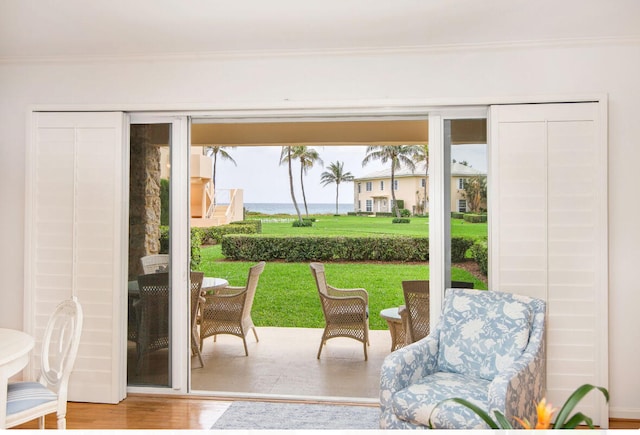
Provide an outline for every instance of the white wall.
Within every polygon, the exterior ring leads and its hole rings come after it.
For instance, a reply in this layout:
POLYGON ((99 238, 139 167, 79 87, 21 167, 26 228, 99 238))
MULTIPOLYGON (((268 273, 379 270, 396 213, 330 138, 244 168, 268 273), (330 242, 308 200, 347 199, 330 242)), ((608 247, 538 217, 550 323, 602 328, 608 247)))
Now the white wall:
POLYGON ((0 242, 0 327, 22 327, 24 176, 27 113, 32 105, 67 105, 114 109, 251 107, 265 108, 285 106, 293 108, 309 105, 325 106, 340 102, 421 102, 432 105, 442 102, 489 103, 509 98, 609 94, 609 110, 610 370, 611 413, 613 417, 640 418, 640 378, 637 374, 640 358, 637 345, 640 341, 640 292, 637 285, 636 272, 640 234, 633 222, 640 211, 636 189, 637 167, 640 160, 640 148, 636 143, 640 135, 637 104, 640 99, 638 76, 640 69, 640 43, 606 41, 592 44, 498 47, 477 47, 460 50, 393 53, 365 53, 252 57, 213 57, 197 59, 114 60, 0 64, 0 242))

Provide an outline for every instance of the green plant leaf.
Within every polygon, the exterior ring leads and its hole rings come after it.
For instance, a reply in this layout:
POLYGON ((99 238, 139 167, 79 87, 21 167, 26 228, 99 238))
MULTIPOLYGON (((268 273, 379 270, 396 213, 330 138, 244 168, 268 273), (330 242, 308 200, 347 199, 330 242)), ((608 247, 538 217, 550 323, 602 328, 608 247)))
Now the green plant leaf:
POLYGON ((496 416, 496 420, 502 429, 513 429, 513 427, 503 414, 498 411, 494 411, 494 415, 496 416))
POLYGON ((594 389, 600 390, 604 395, 607 402, 609 401, 609 392, 603 387, 598 387, 588 384, 584 384, 576 389, 567 400, 562 407, 557 415, 556 420, 553 426, 556 429, 564 429, 569 415, 575 407, 588 393, 594 389))
POLYGON ((592 429, 594 429, 593 420, 580 412, 578 412, 571 417, 564 425, 561 429, 575 429, 579 424, 583 422, 587 425, 592 429))
MULTIPOLYGON (((462 405, 470 409, 476 413, 491 429, 501 429, 501 427, 482 409, 470 402, 466 400, 459 398, 453 398, 449 399, 446 399, 438 403, 434 408, 431 413, 441 404, 448 401, 452 401, 462 405)), ((431 414, 429 420, 431 423, 431 414)))

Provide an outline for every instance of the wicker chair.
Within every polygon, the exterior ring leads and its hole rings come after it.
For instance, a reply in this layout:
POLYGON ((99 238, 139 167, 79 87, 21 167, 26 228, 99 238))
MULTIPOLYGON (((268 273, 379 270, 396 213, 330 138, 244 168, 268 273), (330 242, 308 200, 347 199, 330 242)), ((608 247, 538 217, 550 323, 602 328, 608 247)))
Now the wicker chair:
POLYGON ((399 311, 405 331, 405 336, 406 344, 410 344, 421 339, 429 334, 430 326, 429 303, 429 280, 409 280, 402 283, 405 305, 400 307, 399 311))
POLYGON ((156 254, 142 257, 140 261, 144 274, 147 274, 163 272, 168 272, 169 258, 169 254, 156 254))
MULTIPOLYGON (((405 332, 405 344, 410 344, 423 338, 429 334, 430 328, 429 299, 429 280, 410 280, 402 282, 405 305, 399 307, 399 312, 405 332)), ((474 283, 462 281, 451 281, 451 288, 463 288, 474 289, 474 283)))
POLYGON ((192 351, 198 356, 201 367, 204 367, 203 357, 202 359, 198 327, 198 314, 205 301, 205 300, 202 294, 202 284, 204 276, 204 273, 200 272, 191 272, 190 277, 190 294, 191 316, 191 341, 192 351))
POLYGON ((262 262, 250 267, 246 286, 242 287, 228 286, 218 290, 213 294, 204 294, 205 302, 201 310, 200 329, 200 347, 202 347, 204 339, 214 335, 214 340, 218 334, 227 334, 237 336, 243 340, 245 355, 248 356, 248 350, 246 342, 246 336, 251 329, 257 342, 259 341, 255 326, 251 317, 251 310, 260 274, 263 272, 266 262, 262 262))
POLYGON ((317 356, 319 360, 323 347, 329 339, 337 337, 347 337, 352 338, 363 343, 364 355, 367 361, 367 347, 369 343, 368 332, 368 294, 366 290, 361 288, 355 289, 340 289, 327 285, 324 265, 320 263, 311 263, 310 268, 315 279, 321 302, 326 324, 317 356))

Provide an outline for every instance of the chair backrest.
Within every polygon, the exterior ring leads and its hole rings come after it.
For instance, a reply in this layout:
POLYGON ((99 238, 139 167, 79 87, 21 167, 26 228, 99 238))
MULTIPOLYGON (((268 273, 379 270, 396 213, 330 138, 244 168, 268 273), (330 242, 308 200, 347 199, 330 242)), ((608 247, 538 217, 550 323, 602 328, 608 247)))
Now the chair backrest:
POLYGON ((246 287, 247 293, 243 309, 243 317, 250 314, 254 298, 260 275, 263 271, 265 267, 266 263, 262 261, 257 264, 251 267, 250 267, 248 275, 246 287))
POLYGON ((43 337, 41 359, 40 382, 44 382, 47 387, 63 396, 61 400, 66 401, 66 386, 74 364, 79 346, 83 323, 83 310, 76 296, 59 303, 49 320, 43 337))
POLYGON ((202 284, 204 276, 204 272, 193 272, 193 270, 190 274, 190 295, 191 315, 191 319, 192 327, 196 325, 199 305, 201 296, 202 288, 202 284))
POLYGON ((169 254, 155 254, 142 257, 140 261, 144 274, 147 274, 163 272, 168 272, 169 260, 169 254))
POLYGON ((326 278, 324 265, 322 263, 312 262, 310 264, 310 268, 314 277, 319 293, 326 296, 328 295, 328 292, 326 278))
POLYGON ((525 351, 532 337, 539 342, 543 334, 546 303, 541 300, 509 293, 484 290, 460 289, 450 289, 446 292, 442 315, 437 330, 439 335, 438 366, 440 371, 459 373, 492 381, 500 370, 510 365, 525 351))
MULTIPOLYGON (((162 337, 168 344, 169 328, 169 272, 156 273, 148 274, 138 276, 139 293, 140 299, 137 310, 142 310, 138 315, 144 320, 144 324, 137 325, 140 328, 146 328, 143 335, 148 339, 152 340, 162 337)), ((138 337, 144 331, 138 330, 138 337)))
POLYGON ((402 282, 403 293, 408 317, 408 326, 412 342, 417 341, 427 336, 430 332, 429 293, 429 280, 408 280, 402 282))

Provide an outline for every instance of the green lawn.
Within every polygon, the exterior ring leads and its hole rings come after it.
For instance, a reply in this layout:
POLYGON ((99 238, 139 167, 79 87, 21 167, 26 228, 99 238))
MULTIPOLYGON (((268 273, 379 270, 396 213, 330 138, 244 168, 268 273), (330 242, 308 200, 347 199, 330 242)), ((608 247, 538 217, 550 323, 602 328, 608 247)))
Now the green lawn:
MULTIPOLYGON (((308 263, 268 262, 260 279, 252 311, 253 320, 257 326, 303 327, 324 328, 324 320, 317 291, 308 263)), ((415 279, 429 279, 429 265, 421 264, 370 263, 325 263, 328 283, 339 288, 364 288, 369 292, 370 329, 387 329, 386 323, 378 314, 382 309, 401 305, 403 301, 401 281, 415 279)), ((263 234, 276 235, 297 235, 358 236, 378 234, 389 234, 426 236, 429 230, 427 218, 412 217, 410 224, 392 224, 392 218, 381 217, 317 215, 312 227, 292 227, 293 216, 263 216, 263 234)), ((221 246, 202 247, 202 261, 199 269, 206 275, 225 278, 233 285, 245 285, 249 267, 255 263, 226 261, 221 252, 221 246)), ((482 238, 487 236, 487 224, 472 224, 460 219, 451 219, 452 235, 482 238)), ((452 268, 452 280, 473 281, 476 288, 486 288, 486 284, 463 269, 452 268)), ((258 218, 253 214, 249 219, 258 218)))
MULTIPOLYGON (((392 224, 392 218, 381 217, 317 215, 312 227, 292 227, 291 222, 295 216, 278 216, 266 217, 262 224, 263 234, 290 235, 312 235, 317 236, 321 235, 334 236, 363 236, 377 234, 392 234, 412 236, 428 236, 429 228, 429 218, 412 217, 409 224, 392 224)), ((451 219, 451 226, 452 236, 463 236, 475 238, 482 238, 487 236, 487 223, 469 223, 461 219, 451 219)), ((253 220, 256 217, 248 217, 253 220)))

